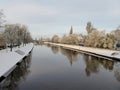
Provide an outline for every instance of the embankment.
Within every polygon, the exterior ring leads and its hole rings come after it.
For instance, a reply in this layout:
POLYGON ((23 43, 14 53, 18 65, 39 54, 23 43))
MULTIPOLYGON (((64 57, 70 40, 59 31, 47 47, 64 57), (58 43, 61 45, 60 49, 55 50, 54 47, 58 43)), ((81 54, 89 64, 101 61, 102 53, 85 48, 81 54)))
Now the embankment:
POLYGON ((48 44, 56 46, 60 46, 66 49, 70 49, 71 50, 80 52, 94 56, 101 58, 112 60, 119 60, 120 62, 120 51, 105 49, 96 48, 88 47, 80 46, 72 45, 62 44, 47 42, 43 42, 46 44, 48 44))
POLYGON ((23 47, 22 45, 20 48, 14 48, 12 52, 8 51, 9 52, 4 52, 6 51, 5 49, 3 53, 3 51, 0 51, 0 82, 4 80, 16 67, 18 64, 19 63, 25 58, 27 57, 32 50, 34 46, 33 43, 29 43, 31 44, 27 44, 27 45, 23 47))

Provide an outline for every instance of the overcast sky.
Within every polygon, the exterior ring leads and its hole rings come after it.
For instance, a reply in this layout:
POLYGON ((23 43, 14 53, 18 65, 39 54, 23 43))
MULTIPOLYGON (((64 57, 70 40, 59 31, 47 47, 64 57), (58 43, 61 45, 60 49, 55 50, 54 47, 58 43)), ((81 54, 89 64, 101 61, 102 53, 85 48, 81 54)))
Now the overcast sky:
POLYGON ((89 21, 91 21, 94 27, 105 30, 108 32, 117 28, 118 25, 120 25, 120 0, 0 0, 0 9, 3 9, 6 17, 7 23, 21 23, 27 25, 34 38, 37 37, 37 38, 43 36, 50 36, 54 34, 64 34, 69 32, 71 25, 73 26, 74 32, 79 33, 85 33, 86 31, 85 32, 86 23, 89 21))

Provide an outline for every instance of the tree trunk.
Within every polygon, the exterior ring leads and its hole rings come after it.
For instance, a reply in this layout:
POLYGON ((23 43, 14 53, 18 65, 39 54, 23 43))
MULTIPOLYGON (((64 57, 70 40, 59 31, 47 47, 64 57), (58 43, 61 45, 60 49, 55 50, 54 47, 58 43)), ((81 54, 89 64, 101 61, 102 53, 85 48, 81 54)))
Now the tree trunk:
POLYGON ((13 45, 11 41, 10 50, 12 52, 13 45))

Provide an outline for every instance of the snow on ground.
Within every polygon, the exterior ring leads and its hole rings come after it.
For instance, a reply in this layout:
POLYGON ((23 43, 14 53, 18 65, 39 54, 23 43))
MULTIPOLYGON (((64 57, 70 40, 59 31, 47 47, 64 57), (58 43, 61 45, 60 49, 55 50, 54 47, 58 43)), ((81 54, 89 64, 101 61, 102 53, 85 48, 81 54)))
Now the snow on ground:
POLYGON ((16 63, 20 62, 22 59, 23 58, 28 55, 28 54, 31 50, 33 48, 33 44, 32 43, 28 44, 27 45, 23 47, 24 46, 20 46, 20 48, 16 47, 15 49, 14 47, 12 52, 10 52, 10 49, 5 49, 0 51, 0 77, 4 75, 11 69, 16 65, 16 63), (20 52, 23 52, 23 54, 18 53, 20 52))
POLYGON ((119 59, 120 59, 120 51, 113 50, 105 49, 95 48, 89 47, 79 46, 73 45, 59 44, 47 42, 44 43, 48 43, 54 45, 62 46, 68 48, 75 49, 88 52, 96 54, 105 56, 109 57, 113 57, 119 59))

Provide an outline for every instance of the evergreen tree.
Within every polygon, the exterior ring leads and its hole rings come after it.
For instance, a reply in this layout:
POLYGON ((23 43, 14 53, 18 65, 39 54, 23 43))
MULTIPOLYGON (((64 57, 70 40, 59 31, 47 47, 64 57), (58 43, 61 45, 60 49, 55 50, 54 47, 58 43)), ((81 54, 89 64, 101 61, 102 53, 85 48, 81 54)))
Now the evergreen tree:
POLYGON ((73 29, 71 25, 70 33, 68 34, 73 34, 73 29))

